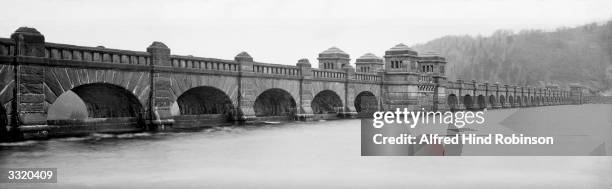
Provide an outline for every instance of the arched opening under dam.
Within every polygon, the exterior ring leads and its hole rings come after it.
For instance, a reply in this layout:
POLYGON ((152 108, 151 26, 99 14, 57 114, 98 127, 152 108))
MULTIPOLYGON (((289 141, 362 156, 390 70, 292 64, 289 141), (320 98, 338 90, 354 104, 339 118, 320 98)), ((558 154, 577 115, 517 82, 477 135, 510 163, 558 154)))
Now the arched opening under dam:
POLYGON ((481 95, 480 94, 477 98, 478 107, 476 108, 481 109, 485 109, 486 107, 486 103, 485 96, 481 95))
MULTIPOLYGON (((116 85, 104 83, 95 83, 78 86, 65 92, 57 98, 49 108, 47 116, 47 123, 51 125, 85 125, 106 126, 115 127, 112 131, 123 131, 139 129, 143 129, 145 112, 143 107, 137 97, 125 89, 116 85)), ((105 132, 102 130, 96 130, 96 132, 105 132)))
POLYGON ((120 117, 139 117, 143 113, 143 108, 137 98, 130 92, 121 87, 110 84, 101 84, 98 83, 94 84, 90 84, 82 85, 72 89, 85 103, 90 117, 97 118, 120 117))
POLYGON ((447 97, 447 101, 449 108, 450 111, 454 112, 458 110, 458 100, 456 95, 455 94, 451 94, 447 97))
POLYGON ((543 104, 544 103, 544 99, 545 98, 541 97, 537 96, 539 97, 535 97, 535 102, 536 100, 535 105, 539 105, 538 106, 543 104))
POLYGON ((364 91, 359 93, 356 97, 354 102, 354 106, 357 112, 361 113, 362 112, 374 112, 378 110, 378 102, 376 97, 372 92, 368 91, 364 91))
POLYGON ((218 88, 207 86, 201 86, 199 87, 191 88, 182 94, 177 98, 176 105, 179 111, 177 116, 175 111, 173 114, 175 121, 174 127, 179 128, 183 127, 202 126, 212 126, 228 122, 232 120, 234 115, 234 106, 229 96, 224 92, 218 88))
POLYGON ((465 107, 466 110, 470 110, 474 109, 474 103, 472 97, 469 95, 465 95, 463 98, 463 103, 465 107))
POLYGON ((267 118, 276 117, 273 119, 293 119, 297 111, 296 108, 296 102, 290 93, 282 89, 275 88, 273 89, 269 89, 260 94, 256 99, 253 106, 255 113, 256 117, 269 117, 267 118))
POLYGON ((318 119, 324 119, 335 118, 338 114, 343 112, 344 108, 343 103, 339 95, 337 95, 334 91, 328 90, 324 90, 315 95, 311 103, 311 107, 315 116, 319 116, 318 119))

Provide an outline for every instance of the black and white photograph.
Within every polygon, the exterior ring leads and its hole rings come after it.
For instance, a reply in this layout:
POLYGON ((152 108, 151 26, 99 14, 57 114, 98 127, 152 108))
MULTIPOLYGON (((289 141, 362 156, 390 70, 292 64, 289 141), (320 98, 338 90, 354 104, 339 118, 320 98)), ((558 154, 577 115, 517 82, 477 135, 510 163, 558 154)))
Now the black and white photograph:
POLYGON ((599 189, 612 188, 612 1, 605 0, 178 0, 1 0, 0 11, 0 188, 267 188, 450 188, 512 188, 599 189))

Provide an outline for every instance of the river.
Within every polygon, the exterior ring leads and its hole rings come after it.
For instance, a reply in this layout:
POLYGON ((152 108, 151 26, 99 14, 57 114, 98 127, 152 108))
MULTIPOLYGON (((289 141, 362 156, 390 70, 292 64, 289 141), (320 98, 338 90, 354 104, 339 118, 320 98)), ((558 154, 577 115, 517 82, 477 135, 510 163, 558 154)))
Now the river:
MULTIPOLYGON (((540 188, 544 187, 563 188, 612 188, 612 156, 498 156, 422 157, 360 157, 360 120, 346 120, 283 123, 275 125, 255 126, 221 127, 189 132, 110 134, 96 134, 86 137, 61 138, 41 141, 28 141, 0 144, 0 167, 47 167, 58 168, 58 184, 0 184, 0 188, 168 188, 178 185, 184 188, 403 188, 428 186, 434 188, 540 188)), ((610 131, 612 108, 608 105, 584 105, 580 106, 559 106, 541 107, 532 114, 543 113, 539 116, 535 115, 532 122, 541 124, 541 120, 551 120, 551 112, 584 112, 575 119, 591 119, 587 124, 598 125, 610 131)), ((496 110, 487 112, 493 116, 519 110, 496 110)), ((603 133, 609 137, 612 133, 603 133)))

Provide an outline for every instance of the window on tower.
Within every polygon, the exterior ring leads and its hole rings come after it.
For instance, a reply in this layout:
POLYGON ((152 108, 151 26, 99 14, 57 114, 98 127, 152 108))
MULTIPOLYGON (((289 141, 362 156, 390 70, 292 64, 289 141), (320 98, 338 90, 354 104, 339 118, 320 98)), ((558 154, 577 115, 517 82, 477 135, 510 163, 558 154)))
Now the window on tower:
POLYGON ((401 66, 401 61, 392 61, 391 64, 391 68, 400 68, 401 66))

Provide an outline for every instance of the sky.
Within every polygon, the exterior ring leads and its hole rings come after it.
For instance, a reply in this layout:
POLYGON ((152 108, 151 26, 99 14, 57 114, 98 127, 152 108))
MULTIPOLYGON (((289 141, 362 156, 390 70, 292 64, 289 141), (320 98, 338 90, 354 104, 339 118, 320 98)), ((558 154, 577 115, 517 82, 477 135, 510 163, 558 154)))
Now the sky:
POLYGON ((225 59, 231 59, 242 51, 246 51, 258 62, 294 65, 301 58, 308 58, 315 66, 317 54, 334 45, 350 54, 353 63, 356 58, 368 52, 381 56, 388 49, 401 42, 410 46, 448 35, 489 35, 499 29, 518 31, 525 29, 553 30, 559 27, 570 27, 593 22, 602 22, 612 19, 612 0, 586 0, 582 1, 560 0, 390 0, 252 0, 248 1, 230 0, 181 0, 175 1, 153 0, 132 1, 120 0, 3 0, 0 21, 0 37, 8 37, 20 26, 34 27, 44 35, 47 42, 61 43, 88 46, 102 46, 121 49, 143 51, 154 41, 161 41, 169 47, 173 54, 225 59))

